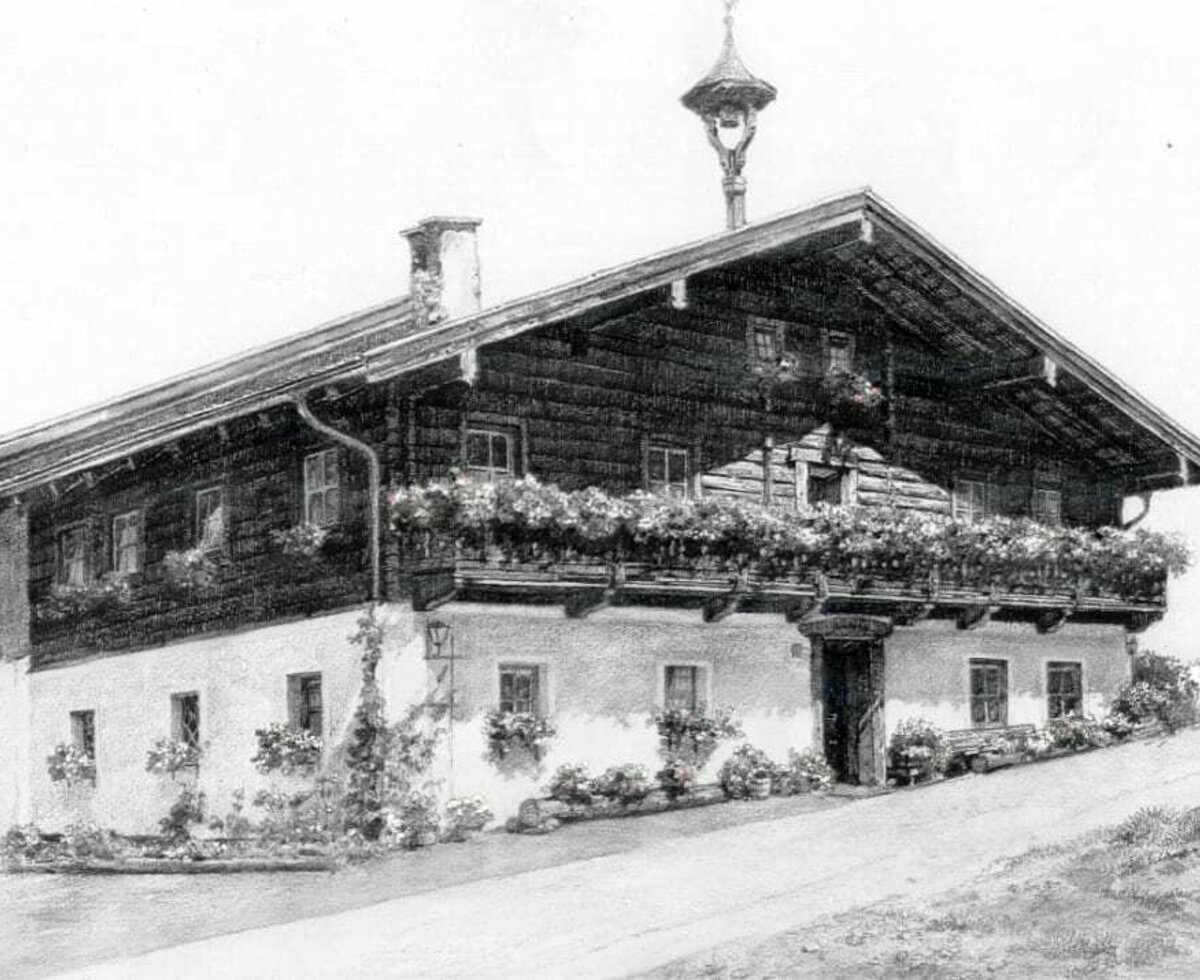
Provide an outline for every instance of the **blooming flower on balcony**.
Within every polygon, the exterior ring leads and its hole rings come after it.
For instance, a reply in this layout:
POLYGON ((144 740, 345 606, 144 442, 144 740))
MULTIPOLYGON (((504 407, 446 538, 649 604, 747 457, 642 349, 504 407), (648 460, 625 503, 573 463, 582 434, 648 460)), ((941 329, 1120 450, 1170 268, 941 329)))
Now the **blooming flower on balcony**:
POLYGON ((498 547, 508 560, 630 562, 665 568, 705 566, 775 579, 818 571, 833 577, 915 580, 933 575, 969 587, 1043 588, 1051 581, 1067 592, 1088 588, 1128 598, 1158 594, 1167 575, 1179 575, 1190 563, 1188 547, 1178 536, 1145 530, 1095 529, 1046 526, 1026 518, 993 517, 974 523, 928 513, 878 507, 822 507, 798 512, 781 511, 725 498, 669 499, 641 491, 613 497, 595 487, 569 493, 529 477, 495 484, 437 483, 392 492, 391 527, 404 538, 433 533, 469 551, 484 552, 498 547))

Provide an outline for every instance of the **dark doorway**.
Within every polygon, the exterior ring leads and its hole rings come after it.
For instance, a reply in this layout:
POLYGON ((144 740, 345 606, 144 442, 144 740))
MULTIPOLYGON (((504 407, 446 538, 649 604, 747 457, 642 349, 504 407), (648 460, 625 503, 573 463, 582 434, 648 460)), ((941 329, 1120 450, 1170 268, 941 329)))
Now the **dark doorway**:
POLYGON ((883 650, 881 642, 865 640, 825 640, 821 645, 821 702, 823 747, 826 759, 836 772, 840 781, 851 784, 880 785, 886 781, 886 747, 884 743, 883 700, 883 650))

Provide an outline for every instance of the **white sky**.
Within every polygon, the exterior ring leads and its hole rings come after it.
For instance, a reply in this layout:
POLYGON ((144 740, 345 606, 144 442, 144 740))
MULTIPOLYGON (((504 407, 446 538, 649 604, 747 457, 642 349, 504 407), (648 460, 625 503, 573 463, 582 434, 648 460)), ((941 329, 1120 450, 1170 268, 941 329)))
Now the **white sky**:
MULTIPOLYGON (((0 432, 35 423, 405 292, 407 255, 395 232, 434 212, 481 216, 485 303, 495 302, 719 230, 724 219, 716 163, 697 122, 676 100, 716 59, 723 13, 717 0, 442 0, 429 4, 236 0, 100 4, 70 1, 9 9, 0 39, 0 307, 3 311, 0 432)), ((978 270, 1196 432, 1200 430, 1200 336, 1194 326, 1200 196, 1200 69, 1190 5, 1176 2, 1033 2, 744 0, 738 12, 738 42, 748 66, 781 90, 763 117, 747 170, 751 220, 867 183, 978 270)), ((1200 574, 1175 587, 1172 614, 1145 642, 1200 656, 1200 574)), ((1155 526, 1186 528, 1200 545, 1200 494, 1178 490, 1155 498, 1155 526)))

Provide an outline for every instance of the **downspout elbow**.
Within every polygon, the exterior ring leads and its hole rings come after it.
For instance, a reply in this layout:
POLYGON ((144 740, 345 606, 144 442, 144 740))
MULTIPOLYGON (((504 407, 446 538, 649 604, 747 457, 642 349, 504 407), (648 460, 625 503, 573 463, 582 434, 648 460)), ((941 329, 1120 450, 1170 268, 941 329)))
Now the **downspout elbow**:
POLYGON ((311 428, 361 455, 366 459, 368 467, 368 517, 370 544, 371 586, 371 601, 376 604, 382 600, 381 549, 381 467, 378 453, 369 444, 335 428, 315 416, 308 405, 305 393, 298 393, 292 397, 299 415, 311 428))

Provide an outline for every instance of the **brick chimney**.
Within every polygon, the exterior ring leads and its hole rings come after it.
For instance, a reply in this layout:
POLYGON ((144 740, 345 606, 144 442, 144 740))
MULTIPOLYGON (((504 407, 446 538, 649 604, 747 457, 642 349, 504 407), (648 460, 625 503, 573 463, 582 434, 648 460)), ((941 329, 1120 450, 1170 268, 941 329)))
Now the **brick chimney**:
POLYGON ((480 271, 476 231, 481 223, 481 219, 456 217, 431 217, 400 233, 408 241, 411 257, 411 293, 423 310, 426 326, 469 315, 481 309, 480 271))

